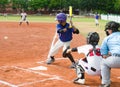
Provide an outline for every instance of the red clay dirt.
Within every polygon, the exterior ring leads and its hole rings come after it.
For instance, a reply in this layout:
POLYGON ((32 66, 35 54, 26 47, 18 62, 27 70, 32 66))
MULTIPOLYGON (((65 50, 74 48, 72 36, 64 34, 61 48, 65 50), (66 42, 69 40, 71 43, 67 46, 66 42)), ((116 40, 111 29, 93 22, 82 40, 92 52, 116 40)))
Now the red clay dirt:
MULTIPOLYGON (((62 49, 60 49, 60 50, 55 57, 56 61, 53 64, 49 65, 45 63, 51 44, 55 31, 55 28, 56 24, 54 23, 45 23, 31 22, 29 26, 28 26, 24 22, 20 27, 18 22, 0 22, 0 87, 97 87, 100 83, 100 78, 97 76, 90 76, 86 74, 86 83, 85 85, 81 85, 75 84, 72 82, 75 77, 76 79, 76 74, 74 69, 69 68, 71 64, 69 60, 66 58, 62 58, 62 49), (34 67, 43 67, 48 70, 33 70, 34 67)), ((120 85, 120 76, 119 69, 112 69, 111 75, 112 85, 111 87, 119 87, 120 85)), ((85 39, 80 33, 79 35, 75 35, 73 36, 73 40, 71 44, 71 47, 76 47, 85 44, 85 39)), ((84 55, 79 55, 76 53, 72 53, 76 61, 80 58, 84 57, 84 55)))

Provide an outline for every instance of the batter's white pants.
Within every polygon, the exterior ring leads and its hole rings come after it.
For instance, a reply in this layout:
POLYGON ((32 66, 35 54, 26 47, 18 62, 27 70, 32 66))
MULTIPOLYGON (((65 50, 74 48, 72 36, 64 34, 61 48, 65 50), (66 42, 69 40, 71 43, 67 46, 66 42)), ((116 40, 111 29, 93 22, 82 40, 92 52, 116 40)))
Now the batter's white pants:
POLYGON ((65 42, 60 41, 62 40, 58 40, 53 46, 53 48, 52 46, 48 55, 48 59, 50 56, 54 56, 58 51, 61 47, 63 47, 63 51, 69 46, 70 46, 71 41, 65 42))
POLYGON ((98 26, 99 22, 98 19, 95 19, 95 22, 98 26))

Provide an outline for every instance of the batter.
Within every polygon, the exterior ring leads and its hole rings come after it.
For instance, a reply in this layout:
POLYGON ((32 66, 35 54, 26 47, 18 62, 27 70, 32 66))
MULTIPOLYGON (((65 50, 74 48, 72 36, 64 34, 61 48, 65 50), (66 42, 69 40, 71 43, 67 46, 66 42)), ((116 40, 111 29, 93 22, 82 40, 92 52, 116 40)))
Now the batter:
MULTIPOLYGON (((79 30, 74 26, 73 27, 72 21, 70 21, 72 26, 71 28, 70 25, 70 24, 66 22, 67 18, 67 15, 64 13, 59 13, 58 15, 57 13, 56 19, 58 22, 57 26, 56 27, 57 29, 58 39, 56 43, 54 45, 50 50, 48 56, 47 62, 45 63, 49 64, 53 63, 55 61, 54 56, 58 51, 61 47, 63 47, 63 51, 68 47, 70 47, 70 44, 72 39, 72 35, 75 34, 79 34, 79 30)), ((69 58, 73 65, 74 67, 75 62, 73 58, 71 57, 69 57, 69 58)), ((71 56, 71 54, 68 55, 71 56)))

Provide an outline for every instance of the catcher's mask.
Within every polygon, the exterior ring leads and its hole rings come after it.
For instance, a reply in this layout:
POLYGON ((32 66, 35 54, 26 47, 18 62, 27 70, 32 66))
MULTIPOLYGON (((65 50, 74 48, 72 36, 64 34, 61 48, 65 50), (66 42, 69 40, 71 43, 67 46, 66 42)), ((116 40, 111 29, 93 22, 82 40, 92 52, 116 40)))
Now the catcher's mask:
POLYGON ((120 24, 116 22, 112 21, 108 22, 105 26, 105 30, 107 36, 108 35, 110 34, 106 31, 108 30, 112 30, 112 32, 116 32, 119 31, 120 24))
POLYGON ((96 32, 89 32, 87 38, 87 44, 90 44, 94 46, 98 44, 100 38, 98 33, 96 32))
POLYGON ((59 13, 58 15, 57 13, 56 20, 63 22, 67 20, 67 15, 64 13, 59 13))

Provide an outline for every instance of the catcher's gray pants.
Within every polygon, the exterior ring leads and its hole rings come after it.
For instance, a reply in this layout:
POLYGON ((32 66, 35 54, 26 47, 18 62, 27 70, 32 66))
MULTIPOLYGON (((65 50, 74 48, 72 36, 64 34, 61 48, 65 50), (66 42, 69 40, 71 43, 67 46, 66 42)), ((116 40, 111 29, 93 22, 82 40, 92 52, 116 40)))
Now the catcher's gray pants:
POLYGON ((101 72, 102 80, 102 84, 110 84, 111 80, 110 82, 110 72, 111 68, 120 68, 120 56, 111 56, 107 58, 102 60, 101 65, 101 72))

